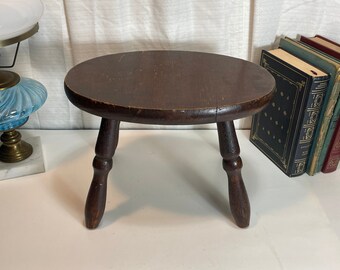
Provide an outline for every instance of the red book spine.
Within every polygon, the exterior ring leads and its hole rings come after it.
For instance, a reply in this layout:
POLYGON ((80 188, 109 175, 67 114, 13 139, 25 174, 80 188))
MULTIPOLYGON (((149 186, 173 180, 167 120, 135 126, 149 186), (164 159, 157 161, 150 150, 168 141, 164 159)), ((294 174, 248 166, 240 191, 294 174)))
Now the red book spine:
POLYGON ((324 173, 328 173, 332 172, 336 170, 340 160, 340 119, 339 121, 338 119, 336 128, 329 146, 325 160, 321 171, 324 173))
MULTIPOLYGON (((301 36, 300 41, 327 54, 336 58, 340 60, 340 53, 327 47, 320 44, 307 37, 303 36, 301 36)), ((340 45, 323 37, 318 35, 315 36, 323 39, 335 45, 339 45, 338 46, 340 45)))

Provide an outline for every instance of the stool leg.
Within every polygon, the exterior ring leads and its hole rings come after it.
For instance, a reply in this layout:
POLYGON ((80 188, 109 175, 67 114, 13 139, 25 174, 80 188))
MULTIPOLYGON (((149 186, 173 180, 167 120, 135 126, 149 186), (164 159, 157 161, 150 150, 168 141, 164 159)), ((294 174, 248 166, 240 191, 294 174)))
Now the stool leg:
POLYGON ((119 131, 119 121, 102 118, 101 124, 96 144, 95 151, 96 155, 93 161, 94 174, 87 198, 85 209, 85 223, 87 228, 94 229, 99 225, 105 209, 107 186, 107 176, 112 167, 112 158, 115 152, 118 143, 119 131))
POLYGON ((240 151, 239 146, 236 135, 234 126, 233 121, 228 121, 226 122, 219 122, 217 123, 219 139, 220 151, 223 158, 223 167, 226 172, 228 176, 229 196, 229 200, 231 211, 236 223, 239 227, 244 228, 249 226, 250 216, 250 206, 248 197, 243 181, 241 174, 242 162, 241 158, 239 157, 240 151))

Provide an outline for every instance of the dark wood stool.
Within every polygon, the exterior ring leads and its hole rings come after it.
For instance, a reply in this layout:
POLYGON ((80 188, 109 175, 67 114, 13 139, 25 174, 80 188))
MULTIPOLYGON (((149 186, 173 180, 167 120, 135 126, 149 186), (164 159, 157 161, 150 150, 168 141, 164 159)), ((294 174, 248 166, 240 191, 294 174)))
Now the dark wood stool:
POLYGON ((230 208, 237 225, 241 227, 248 227, 250 218, 250 207, 248 198, 241 174, 242 162, 239 155, 240 151, 234 127, 233 120, 255 114, 265 107, 271 100, 275 84, 273 77, 266 70, 259 66, 243 60, 220 55, 196 52, 172 51, 146 51, 123 53, 104 56, 86 61, 72 68, 68 73, 65 79, 65 90, 68 98, 77 107, 92 114, 102 117, 100 128, 95 150, 96 155, 93 161, 94 175, 88 195, 85 208, 85 219, 87 228, 96 228, 99 224, 105 210, 107 183, 107 176, 112 166, 112 158, 117 147, 120 121, 148 124, 157 124, 172 125, 217 123, 220 150, 223 160, 223 168, 227 173, 229 181, 229 192, 230 208))

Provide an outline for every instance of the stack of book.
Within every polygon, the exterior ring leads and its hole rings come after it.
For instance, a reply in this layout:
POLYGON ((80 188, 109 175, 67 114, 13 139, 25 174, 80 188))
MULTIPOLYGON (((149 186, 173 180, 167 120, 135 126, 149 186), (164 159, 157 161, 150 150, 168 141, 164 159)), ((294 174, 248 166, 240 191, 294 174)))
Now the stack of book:
POLYGON ((291 177, 300 175, 306 172, 311 176, 319 172, 329 173, 336 170, 340 159, 340 126, 339 122, 340 108, 339 94, 340 90, 340 45, 324 37, 318 35, 312 38, 301 36, 300 40, 291 39, 287 37, 280 39, 279 48, 262 52, 260 64, 272 74, 276 81, 275 94, 271 103, 262 111, 253 117, 250 137, 250 141, 258 148, 286 174, 291 177))

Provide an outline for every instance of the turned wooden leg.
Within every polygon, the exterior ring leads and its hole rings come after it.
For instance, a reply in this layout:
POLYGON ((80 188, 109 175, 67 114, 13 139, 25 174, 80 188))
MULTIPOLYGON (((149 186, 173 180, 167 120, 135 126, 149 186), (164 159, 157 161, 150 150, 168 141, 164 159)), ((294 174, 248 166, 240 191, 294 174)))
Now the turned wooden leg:
POLYGON ((234 126, 233 121, 229 121, 225 122, 219 122, 217 123, 219 139, 220 151, 223 158, 223 167, 226 172, 228 176, 229 190, 229 200, 231 211, 237 225, 242 228, 249 226, 250 216, 250 206, 249 201, 245 187, 243 181, 241 174, 242 162, 241 158, 239 157, 240 151, 236 135, 234 126))
POLYGON ((91 229, 95 228, 99 225, 105 209, 107 186, 107 176, 112 167, 112 158, 115 152, 118 143, 119 129, 119 121, 102 118, 101 124, 96 144, 95 151, 96 155, 93 161, 94 174, 87 198, 85 209, 85 221, 86 227, 91 229))

